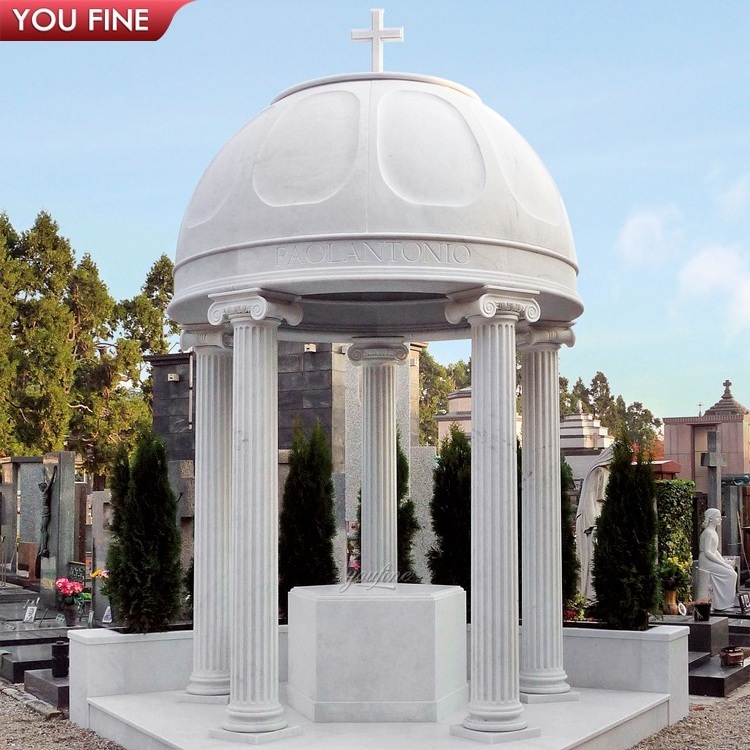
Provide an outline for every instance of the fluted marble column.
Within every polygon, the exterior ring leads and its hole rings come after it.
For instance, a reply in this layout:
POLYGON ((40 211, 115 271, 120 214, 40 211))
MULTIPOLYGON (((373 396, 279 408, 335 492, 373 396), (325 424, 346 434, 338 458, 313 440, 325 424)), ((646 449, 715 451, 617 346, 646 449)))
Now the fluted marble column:
POLYGON ((357 341, 348 348, 349 360, 362 367, 362 459, 361 482, 361 582, 397 582, 397 569, 396 422, 396 365, 408 358, 409 348, 399 339, 368 339, 357 341))
POLYGON ((193 347, 195 366, 195 527, 193 623, 193 667, 187 691, 195 700, 210 700, 218 696, 224 701, 229 693, 229 620, 226 615, 230 602, 230 548, 232 383, 232 361, 228 335, 212 326, 186 326, 181 339, 182 350, 193 347))
POLYGON ((239 732, 246 743, 257 732, 256 741, 267 742, 269 732, 275 732, 277 739, 300 730, 288 727, 278 696, 278 488, 277 330, 283 318, 293 325, 301 321, 301 309, 287 298, 271 298, 259 289, 216 295, 208 314, 210 323, 217 325, 228 319, 232 324, 234 343, 233 375, 232 468, 232 589, 230 655, 230 698, 221 730, 212 730, 211 736, 235 740, 239 732))
POLYGON ((520 656, 520 681, 521 699, 525 702, 542 702, 579 699, 578 693, 571 692, 563 666, 561 554, 561 497, 558 351, 561 344, 573 345, 574 337, 572 331, 566 328, 546 328, 532 331, 518 338, 523 351, 522 368, 523 403, 522 504, 522 624, 520 656))
POLYGON ((539 306, 531 296, 497 290, 489 290, 475 298, 454 300, 445 311, 450 323, 468 319, 472 334, 472 460, 471 655, 471 698, 463 725, 451 728, 452 733, 475 739, 486 738, 486 733, 514 733, 508 737, 516 739, 540 735, 539 729, 528 729, 519 697, 518 614, 517 457, 515 422, 515 378, 516 324, 522 316, 530 320, 539 319, 539 306))

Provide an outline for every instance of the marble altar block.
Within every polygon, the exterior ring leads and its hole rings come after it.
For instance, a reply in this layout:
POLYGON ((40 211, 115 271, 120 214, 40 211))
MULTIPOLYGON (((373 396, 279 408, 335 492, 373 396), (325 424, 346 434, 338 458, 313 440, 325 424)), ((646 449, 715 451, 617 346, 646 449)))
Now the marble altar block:
POLYGON ((315 722, 416 722, 439 721, 468 700, 466 661, 466 615, 465 592, 460 587, 412 584, 339 584, 335 585, 293 588, 289 595, 288 662, 287 697, 291 706, 315 722))

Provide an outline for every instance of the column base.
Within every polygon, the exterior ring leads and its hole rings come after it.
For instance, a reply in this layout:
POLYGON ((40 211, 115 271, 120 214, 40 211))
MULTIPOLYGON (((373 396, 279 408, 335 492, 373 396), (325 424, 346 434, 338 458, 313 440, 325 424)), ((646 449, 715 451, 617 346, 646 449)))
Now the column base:
POLYGON ((533 738, 541 736, 541 728, 527 728, 518 730, 497 732, 491 731, 482 731, 470 729, 462 725, 451 725, 449 734, 459 737, 487 744, 497 744, 533 738))
POLYGON ((567 675, 563 669, 559 668, 549 669, 530 670, 528 671, 521 670, 519 677, 519 690, 522 695, 537 695, 542 696, 566 694, 570 692, 571 688, 567 681, 567 675))
POLYGON ((194 694, 187 692, 178 698, 178 702, 185 703, 227 705, 229 701, 229 695, 216 695, 194 694))
POLYGON ((234 734, 244 734, 269 733, 285 729, 287 725, 282 706, 278 701, 261 704, 247 704, 242 702, 234 703, 230 701, 226 712, 226 716, 222 724, 222 729, 234 734))
POLYGON ((230 731, 223 729, 217 729, 209 730, 210 737, 222 740, 244 744, 253 745, 264 744, 292 737, 301 734, 301 727, 297 726, 287 726, 282 729, 270 731, 250 733, 230 731))
POLYGON ((190 681, 186 689, 188 695, 198 697, 224 697, 227 701, 230 693, 230 680, 227 673, 226 676, 214 678, 195 675, 191 676, 190 681))
POLYGON ((529 693, 520 693, 520 702, 527 704, 535 704, 559 702, 577 701, 580 700, 580 694, 576 691, 570 690, 563 693, 551 693, 547 694, 529 693))

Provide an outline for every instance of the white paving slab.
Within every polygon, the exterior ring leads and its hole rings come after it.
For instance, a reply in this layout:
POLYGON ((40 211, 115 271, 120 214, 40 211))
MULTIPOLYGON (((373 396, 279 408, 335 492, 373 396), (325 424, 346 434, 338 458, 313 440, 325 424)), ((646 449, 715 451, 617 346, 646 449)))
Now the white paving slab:
MULTIPOLYGON (((588 689, 579 689, 580 701, 526 705, 525 712, 530 727, 537 727, 542 731, 540 737, 504 743, 502 747, 512 750, 625 750, 667 724, 667 695, 588 689)), ((220 727, 226 709, 219 705, 181 702, 182 691, 102 697, 90 699, 91 729, 120 743, 129 750, 236 750, 238 744, 209 737, 209 730, 220 727)), ((449 726, 460 722, 465 714, 465 707, 438 723, 314 724, 285 704, 285 713, 290 725, 301 726, 301 734, 270 745, 281 750, 382 750, 477 750, 482 744, 450 735, 449 726)), ((285 692, 283 685, 280 693, 283 699, 285 692)))

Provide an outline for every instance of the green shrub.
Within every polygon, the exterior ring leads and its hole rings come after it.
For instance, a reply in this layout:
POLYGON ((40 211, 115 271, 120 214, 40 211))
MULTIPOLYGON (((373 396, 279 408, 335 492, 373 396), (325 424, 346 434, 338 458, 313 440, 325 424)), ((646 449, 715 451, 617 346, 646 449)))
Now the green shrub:
POLYGON ((414 537, 421 527, 416 517, 415 503, 407 496, 409 485, 409 464, 408 459, 402 447, 400 431, 398 431, 396 447, 397 469, 397 550, 398 578, 399 582, 412 583, 418 583, 422 581, 414 569, 414 562, 412 549, 414 537))
POLYGON ((428 564, 433 584, 462 586, 466 592, 467 619, 470 615, 471 581, 471 443, 459 426, 452 424, 449 435, 441 444, 434 473, 433 495, 430 505, 432 527, 436 537, 435 545, 428 551, 428 564))
POLYGON ((634 457, 633 447, 621 435, 614 444, 614 454, 603 507, 597 523, 596 540, 593 556, 593 579, 597 600, 595 608, 596 616, 610 627, 617 629, 644 630, 648 627, 649 615, 658 611, 660 592, 657 569, 656 516, 654 507, 655 485, 651 466, 641 451, 634 457))
POLYGON ((335 535, 334 494, 332 478, 332 458, 325 431, 319 421, 307 440, 300 424, 295 425, 289 461, 289 471, 284 487, 279 529, 279 607, 282 619, 286 618, 289 591, 296 586, 332 584, 338 582, 338 573, 333 551, 333 539, 335 535))
POLYGON ((575 547, 575 533, 572 507, 569 492, 573 486, 573 470, 563 456, 561 460, 561 554, 562 578, 562 599, 564 608, 572 608, 577 597, 580 566, 575 547))
MULTIPOLYGON (((669 567, 668 562, 672 557, 684 571, 692 571, 692 556, 691 541, 693 518, 693 498, 695 490, 695 483, 689 480, 664 480, 656 482, 656 508, 658 523, 658 555, 660 570, 664 570, 669 567)), ((681 577, 681 584, 676 587, 678 599, 689 602, 692 598, 690 575, 681 577)), ((675 588, 663 579, 663 588, 675 588)))
POLYGON ((128 632, 148 633, 164 630, 181 610, 182 576, 180 566, 180 535, 177 523, 177 500, 169 484, 166 449, 161 439, 149 432, 138 438, 132 461, 122 445, 115 460, 111 484, 113 515, 112 540, 107 558, 107 593, 118 621, 122 622, 128 632))

